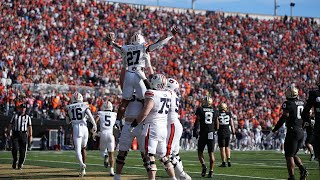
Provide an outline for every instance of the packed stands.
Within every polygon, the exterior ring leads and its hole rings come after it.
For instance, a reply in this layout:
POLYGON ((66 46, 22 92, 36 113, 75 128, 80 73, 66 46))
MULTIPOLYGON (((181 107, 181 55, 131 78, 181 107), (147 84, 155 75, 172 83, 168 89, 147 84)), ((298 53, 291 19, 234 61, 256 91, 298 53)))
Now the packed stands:
POLYGON ((260 124, 263 129, 268 129, 279 119, 280 107, 284 99, 284 89, 291 83, 295 83, 300 89, 299 96, 305 100, 305 93, 314 86, 316 77, 319 73, 320 43, 320 30, 319 25, 313 18, 299 18, 281 17, 266 20, 239 16, 228 16, 223 13, 208 12, 201 14, 190 12, 167 11, 159 9, 153 10, 140 6, 94 1, 82 1, 78 3, 71 1, 43 1, 28 0, 24 1, 9 1, 0 6, 0 52, 1 84, 0 88, 2 112, 9 114, 18 103, 27 102, 30 108, 36 115, 47 116, 51 114, 53 119, 64 119, 64 107, 70 100, 71 91, 79 88, 91 105, 92 109, 98 110, 103 100, 110 98, 116 109, 119 102, 120 89, 119 82, 121 63, 120 55, 106 43, 104 39, 107 32, 116 32, 118 43, 124 44, 130 29, 138 29, 144 34, 148 42, 154 42, 161 36, 167 33, 172 25, 177 25, 181 32, 162 49, 152 53, 152 63, 156 72, 163 73, 168 77, 172 77, 178 80, 181 86, 181 120, 184 126, 189 128, 194 121, 194 112, 204 95, 213 95, 215 105, 222 101, 227 103, 235 118, 240 128, 252 129, 260 124))

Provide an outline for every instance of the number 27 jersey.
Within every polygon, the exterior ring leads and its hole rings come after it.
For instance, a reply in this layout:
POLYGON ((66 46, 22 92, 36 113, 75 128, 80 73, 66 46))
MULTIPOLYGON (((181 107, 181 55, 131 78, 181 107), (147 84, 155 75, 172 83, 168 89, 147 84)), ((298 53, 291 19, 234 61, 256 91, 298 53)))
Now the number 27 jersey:
POLYGON ((98 111, 98 115, 100 120, 100 131, 103 133, 109 133, 113 134, 113 127, 115 123, 116 119, 116 114, 115 112, 107 111, 98 111))
POLYGON ((211 107, 206 107, 202 106, 204 107, 198 107, 196 111, 196 116, 199 117, 200 117, 200 134, 206 134, 210 132, 214 132, 214 122, 215 112, 213 108, 211 107))

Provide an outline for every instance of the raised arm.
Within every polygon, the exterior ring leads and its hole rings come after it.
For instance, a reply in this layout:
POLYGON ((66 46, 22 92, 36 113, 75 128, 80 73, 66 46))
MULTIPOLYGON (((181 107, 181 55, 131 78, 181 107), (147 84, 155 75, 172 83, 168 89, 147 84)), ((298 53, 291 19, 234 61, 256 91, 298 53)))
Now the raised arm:
POLYGON ((111 32, 108 32, 106 38, 106 40, 110 46, 111 44, 115 50, 120 53, 121 53, 121 48, 122 48, 119 44, 115 43, 115 33, 111 32))
POLYGON ((178 30, 176 26, 173 26, 171 30, 172 35, 169 35, 169 36, 165 38, 166 37, 161 37, 157 42, 152 44, 147 47, 147 52, 149 52, 154 51, 154 50, 159 48, 168 43, 168 41, 174 37, 178 32, 178 30))

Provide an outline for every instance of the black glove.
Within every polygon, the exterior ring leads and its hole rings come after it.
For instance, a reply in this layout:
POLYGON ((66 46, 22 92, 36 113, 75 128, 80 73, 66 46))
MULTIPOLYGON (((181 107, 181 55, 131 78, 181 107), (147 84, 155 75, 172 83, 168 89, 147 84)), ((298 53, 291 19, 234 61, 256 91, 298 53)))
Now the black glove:
POLYGON ((131 123, 131 127, 136 127, 138 124, 137 120, 135 118, 134 121, 131 123))

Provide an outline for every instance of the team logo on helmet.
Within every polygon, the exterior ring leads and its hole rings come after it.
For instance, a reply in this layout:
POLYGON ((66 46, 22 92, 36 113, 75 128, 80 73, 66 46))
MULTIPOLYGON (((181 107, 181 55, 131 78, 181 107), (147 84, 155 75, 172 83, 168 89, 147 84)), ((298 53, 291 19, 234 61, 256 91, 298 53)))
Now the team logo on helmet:
POLYGON ((167 80, 165 76, 162 74, 157 74, 153 75, 153 76, 150 81, 151 88, 154 89, 164 89, 164 88, 167 84, 167 80))
POLYGON ((173 91, 178 92, 179 90, 179 84, 176 80, 172 78, 168 78, 167 80, 167 84, 166 88, 173 91))
POLYGON ((113 110, 113 106, 111 102, 110 101, 106 101, 108 102, 103 103, 102 108, 102 110, 107 111, 112 111, 113 110))
POLYGON ((82 94, 76 91, 72 96, 72 102, 75 103, 79 102, 83 102, 83 96, 81 95, 82 94))
POLYGON ((293 85, 289 85, 291 86, 288 86, 285 92, 285 95, 287 99, 297 98, 298 96, 298 89, 293 85))
POLYGON ((218 108, 220 111, 227 111, 228 109, 227 104, 225 103, 221 103, 218 108))

